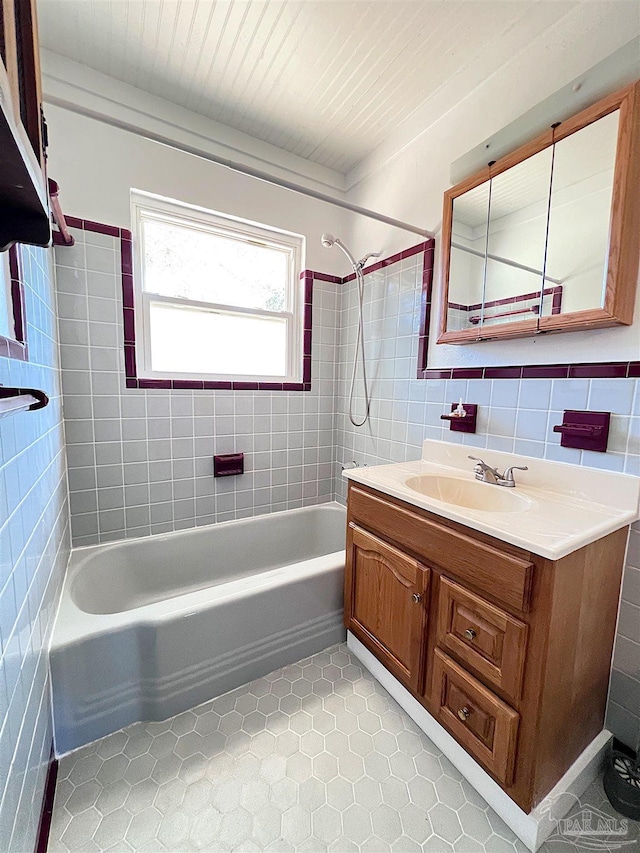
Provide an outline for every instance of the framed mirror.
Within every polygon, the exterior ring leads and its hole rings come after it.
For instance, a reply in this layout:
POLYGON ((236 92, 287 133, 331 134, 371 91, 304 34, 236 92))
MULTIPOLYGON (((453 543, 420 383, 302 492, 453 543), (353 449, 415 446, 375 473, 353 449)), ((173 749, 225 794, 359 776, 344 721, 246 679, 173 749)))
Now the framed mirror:
POLYGON ((438 343, 457 344, 632 323, 640 252, 640 81, 553 128, 444 193, 442 277, 444 290, 438 343))

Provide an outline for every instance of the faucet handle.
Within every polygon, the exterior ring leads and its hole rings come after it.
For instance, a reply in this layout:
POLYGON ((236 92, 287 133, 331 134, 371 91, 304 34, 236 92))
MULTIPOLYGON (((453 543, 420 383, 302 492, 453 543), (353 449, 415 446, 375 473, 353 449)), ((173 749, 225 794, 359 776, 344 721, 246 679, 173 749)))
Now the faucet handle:
POLYGON ((469 456, 467 457, 476 463, 474 466, 474 471, 476 479, 480 480, 484 480, 486 476, 486 473, 489 468, 485 462, 481 459, 477 457, 469 456))
POLYGON ((513 470, 529 470, 527 466, 509 466, 505 471, 501 478, 504 484, 516 484, 513 476, 513 470))

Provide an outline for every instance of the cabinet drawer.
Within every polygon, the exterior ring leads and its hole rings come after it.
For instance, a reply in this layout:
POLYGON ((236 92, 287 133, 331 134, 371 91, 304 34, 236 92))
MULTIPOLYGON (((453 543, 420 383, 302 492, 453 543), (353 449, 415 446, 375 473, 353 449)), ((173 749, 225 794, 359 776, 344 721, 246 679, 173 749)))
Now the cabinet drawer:
POLYGON ((474 587, 507 605, 523 611, 528 609, 533 564, 527 561, 436 522, 418 512, 391 502, 352 485, 349 494, 349 515, 355 521, 439 566, 474 587))
POLYGON ((475 671, 480 677, 501 690, 515 702, 520 698, 526 651, 528 625, 443 576, 440 581, 437 623, 437 645, 451 653, 475 671))
POLYGON ((433 700, 436 718, 454 735, 461 745, 501 782, 506 785, 511 784, 513 774, 519 718, 518 713, 507 705, 450 658, 436 648, 434 654, 433 689, 433 700))

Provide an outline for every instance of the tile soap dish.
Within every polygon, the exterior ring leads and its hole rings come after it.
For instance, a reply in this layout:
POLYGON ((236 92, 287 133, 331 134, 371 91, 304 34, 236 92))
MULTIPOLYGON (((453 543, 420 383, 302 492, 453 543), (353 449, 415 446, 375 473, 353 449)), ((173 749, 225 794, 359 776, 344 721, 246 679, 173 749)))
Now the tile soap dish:
POLYGON ((221 477, 237 475, 244 473, 244 453, 237 453, 214 455, 214 477, 221 477))
POLYGON ((596 412, 572 410, 565 410, 562 424, 553 426, 553 431, 561 434, 561 446, 571 448, 589 450, 599 452, 606 452, 607 447, 611 413, 607 412, 596 412))
POLYGON ((451 412, 440 416, 442 420, 449 420, 451 431, 459 431, 467 433, 475 433, 477 421, 477 405, 473 404, 463 403, 461 399, 458 404, 451 404, 451 412))

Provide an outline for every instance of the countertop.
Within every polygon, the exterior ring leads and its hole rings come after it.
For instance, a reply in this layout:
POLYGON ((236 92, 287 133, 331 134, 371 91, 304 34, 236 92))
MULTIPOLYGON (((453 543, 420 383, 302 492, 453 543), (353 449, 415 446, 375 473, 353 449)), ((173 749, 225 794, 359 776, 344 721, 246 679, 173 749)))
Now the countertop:
POLYGON ((464 445, 428 440, 423 445, 422 460, 343 470, 344 477, 421 508, 552 560, 557 560, 640 518, 640 478, 633 476, 496 451, 478 449, 464 445), (463 507, 427 496, 409 487, 406 482, 411 478, 427 475, 475 481, 481 489, 496 490, 528 499, 524 509, 505 512, 463 507), (487 464, 501 470, 510 465, 527 465, 529 471, 515 471, 517 486, 513 489, 476 481, 470 455, 482 457, 487 464))

